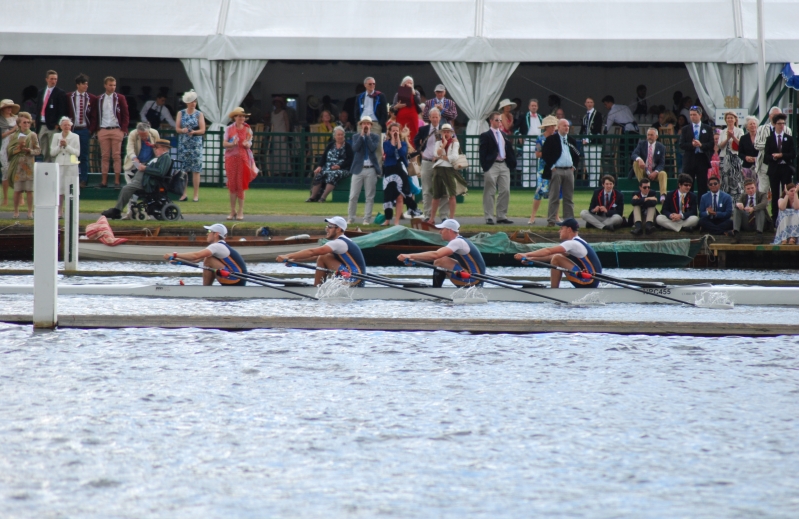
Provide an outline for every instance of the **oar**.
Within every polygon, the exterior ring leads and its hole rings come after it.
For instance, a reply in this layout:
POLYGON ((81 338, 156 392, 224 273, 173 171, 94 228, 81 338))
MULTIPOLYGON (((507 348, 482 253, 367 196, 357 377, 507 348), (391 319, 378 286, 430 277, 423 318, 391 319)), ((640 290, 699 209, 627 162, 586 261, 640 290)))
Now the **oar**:
POLYGON ((286 266, 290 267, 295 266, 329 273, 346 278, 352 277, 384 286, 403 290, 425 296, 442 300, 449 302, 454 302, 451 298, 430 294, 404 287, 404 286, 370 276, 367 274, 358 274, 347 271, 337 272, 319 266, 291 262, 287 262, 286 266))
POLYGON ((492 277, 464 271, 455 271, 431 264, 409 259, 405 261, 405 265, 419 265, 448 273, 464 279, 474 278, 483 281, 508 289, 514 290, 526 294, 564 304, 571 304, 563 300, 529 291, 510 285, 492 277))
POLYGON ((213 272, 216 275, 223 277, 236 277, 250 281, 259 285, 283 292, 288 293, 301 298, 307 298, 315 300, 319 300, 316 297, 302 294, 273 285, 247 275, 239 273, 235 273, 222 269, 217 269, 182 260, 169 260, 171 264, 184 265, 213 272))
MULTIPOLYGON (((597 273, 592 276, 599 280, 611 282, 612 281, 629 285, 647 288, 662 288, 666 286, 664 283, 655 281, 651 282, 631 280, 623 278, 620 278, 601 273, 597 273)), ((548 263, 538 261, 525 258, 521 263, 528 263, 537 266, 550 269, 555 267, 548 263)))
MULTIPOLYGON (((593 274, 586 272, 580 272, 578 275, 584 279, 590 279, 594 278, 601 281, 637 292, 648 295, 665 299, 682 304, 699 307, 697 304, 684 301, 664 295, 646 291, 632 286, 627 285, 611 277, 598 274, 593 274)), ((567 274, 574 276, 575 272, 564 268, 547 263, 523 258, 521 264, 526 264, 530 263, 545 268, 554 269, 567 274)))

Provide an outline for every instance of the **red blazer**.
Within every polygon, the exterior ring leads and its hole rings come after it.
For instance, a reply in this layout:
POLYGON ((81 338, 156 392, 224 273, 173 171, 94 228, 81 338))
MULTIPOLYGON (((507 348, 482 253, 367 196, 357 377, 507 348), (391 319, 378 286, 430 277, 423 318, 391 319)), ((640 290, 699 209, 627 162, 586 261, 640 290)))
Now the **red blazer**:
MULTIPOLYGON (((78 122, 75 111, 78 105, 77 96, 77 91, 67 93, 67 103, 69 111, 68 116, 73 120, 73 125, 77 125, 78 122)), ((97 96, 94 95, 87 92, 88 98, 88 103, 85 107, 85 111, 84 115, 87 129, 91 130, 92 126, 92 107, 96 102, 97 96)))
MULTIPOLYGON (((129 112, 126 98, 116 93, 113 94, 113 102, 115 113, 121 129, 127 134, 129 124, 129 112)), ((104 94, 100 96, 95 97, 91 106, 91 126, 90 130, 93 134, 99 130, 102 119, 102 104, 101 100, 104 94)))

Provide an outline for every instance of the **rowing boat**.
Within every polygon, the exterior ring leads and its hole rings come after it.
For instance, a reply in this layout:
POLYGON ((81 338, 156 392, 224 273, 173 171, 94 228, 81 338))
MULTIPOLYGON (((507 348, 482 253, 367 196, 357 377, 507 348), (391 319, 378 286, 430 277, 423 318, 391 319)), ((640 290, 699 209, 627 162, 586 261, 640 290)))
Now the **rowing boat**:
MULTIPOLYGON (((398 288, 369 286, 361 288, 348 289, 342 297, 355 300, 429 300, 436 296, 466 301, 484 299, 488 302, 518 302, 531 303, 548 302, 538 296, 543 295, 557 298, 573 304, 651 303, 668 304, 679 304, 657 296, 664 295, 692 305, 706 301, 724 301, 737 305, 776 306, 799 306, 799 287, 767 287, 699 284, 698 285, 668 286, 642 289, 645 293, 615 287, 591 289, 549 288, 526 289, 527 293, 505 288, 485 287, 477 293, 465 294, 463 289, 458 290, 453 287, 433 288, 414 288, 415 293, 398 288)), ((298 299, 302 296, 318 296, 318 287, 306 286, 292 286, 291 290, 299 295, 294 296, 267 286, 226 287, 222 286, 138 284, 97 285, 87 284, 60 284, 57 293, 62 296, 112 296, 177 298, 217 300, 260 299, 298 299)), ((33 294, 33 285, 0 285, 0 295, 33 294)))

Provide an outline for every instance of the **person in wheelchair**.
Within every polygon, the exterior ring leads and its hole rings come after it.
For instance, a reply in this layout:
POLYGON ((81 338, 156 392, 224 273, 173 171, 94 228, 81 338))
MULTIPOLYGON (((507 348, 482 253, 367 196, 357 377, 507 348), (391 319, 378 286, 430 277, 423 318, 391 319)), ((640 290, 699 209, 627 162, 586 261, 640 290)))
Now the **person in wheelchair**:
POLYGON ((153 153, 156 156, 145 165, 138 162, 134 162, 138 170, 130 182, 122 188, 115 207, 106 210, 100 214, 110 219, 120 219, 122 215, 121 209, 125 208, 134 194, 145 195, 158 191, 171 177, 172 161, 170 156, 171 142, 165 139, 159 139, 155 141, 153 153))

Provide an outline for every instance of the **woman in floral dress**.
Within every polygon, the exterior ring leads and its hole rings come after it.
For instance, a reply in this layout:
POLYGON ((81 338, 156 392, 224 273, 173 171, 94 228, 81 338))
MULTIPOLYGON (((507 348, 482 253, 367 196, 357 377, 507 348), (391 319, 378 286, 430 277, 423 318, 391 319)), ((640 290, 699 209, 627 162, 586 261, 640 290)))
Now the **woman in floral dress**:
MULTIPOLYGON (((205 134, 206 126, 203 113, 197 109, 197 94, 192 90, 184 94, 182 100, 186 104, 186 108, 178 113, 176 124, 176 130, 179 135, 177 157, 182 166, 182 170, 191 175, 194 193, 193 202, 199 202, 199 188, 203 162, 203 135, 205 134)), ((188 186, 187 183, 180 201, 187 201, 186 190, 188 186)))

